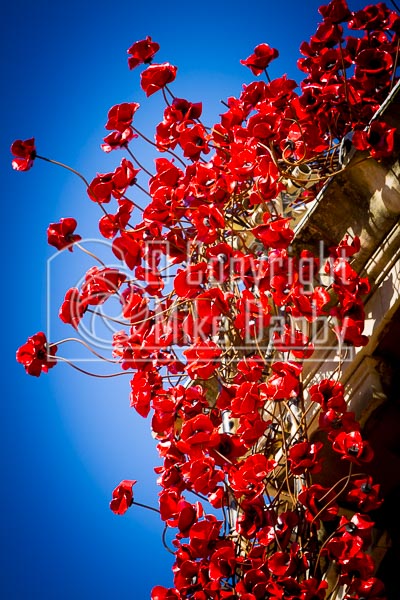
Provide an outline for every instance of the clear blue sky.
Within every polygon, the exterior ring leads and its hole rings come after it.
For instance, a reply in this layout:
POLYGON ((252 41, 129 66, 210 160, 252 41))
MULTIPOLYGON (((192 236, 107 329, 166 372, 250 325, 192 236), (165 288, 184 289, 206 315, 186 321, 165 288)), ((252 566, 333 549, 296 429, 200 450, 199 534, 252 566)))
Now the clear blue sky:
MULTIPOLYGON (((263 41, 279 49, 280 57, 270 68, 271 76, 299 77, 295 66, 301 41, 308 38, 319 20, 318 1, 247 2, 130 2, 23 0, 1 4, 0 15, 1 113, 0 154, 3 260, 2 310, 3 324, 1 427, 0 437, 1 477, 0 512, 1 518, 0 597, 9 600, 81 600, 91 598, 106 600, 122 595, 133 600, 145 600, 154 584, 171 584, 170 558, 161 545, 161 526, 155 514, 135 508, 122 518, 112 514, 108 507, 112 489, 124 478, 137 478, 136 499, 156 506, 158 496, 153 467, 159 464, 147 423, 129 409, 129 382, 120 378, 106 382, 82 376, 61 365, 39 379, 29 378, 15 361, 15 350, 28 336, 46 327, 46 260, 53 254, 46 242, 46 226, 61 217, 76 216, 82 236, 95 236, 98 213, 78 180, 62 170, 39 162, 26 174, 11 171, 9 147, 13 139, 36 136, 39 153, 68 163, 92 178, 96 171, 112 171, 122 158, 119 152, 106 156, 100 149, 108 108, 122 101, 139 101, 143 106, 134 121, 148 133, 161 118, 161 104, 155 96, 146 101, 139 87, 138 71, 128 71, 126 49, 135 41, 149 35, 161 44, 159 59, 179 66, 175 95, 204 103, 208 123, 224 110, 218 100, 240 93, 241 84, 252 80, 250 72, 238 63, 263 41)), ((52 309, 55 318, 63 291, 74 284, 78 272, 90 265, 75 254, 57 268, 52 309)), ((365 3, 358 0, 349 3, 354 10, 365 3)), ((61 336, 71 333, 60 325, 61 336)), ((145 153, 145 161, 150 166, 151 156, 145 153)))

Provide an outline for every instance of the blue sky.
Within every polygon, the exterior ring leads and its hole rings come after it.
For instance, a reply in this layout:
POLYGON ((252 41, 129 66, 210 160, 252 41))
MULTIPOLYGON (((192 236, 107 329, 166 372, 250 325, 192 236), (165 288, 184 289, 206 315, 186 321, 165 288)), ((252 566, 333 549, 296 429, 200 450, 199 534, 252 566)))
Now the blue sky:
MULTIPOLYGON (((4 325, 0 451, 1 461, 1 518, 0 597, 12 600, 59 600, 91 598, 106 600, 120 594, 135 600, 147 599, 154 584, 171 585, 170 558, 161 545, 161 526, 156 514, 134 507, 123 517, 114 516, 108 507, 112 489, 124 478, 137 478, 136 500, 156 506, 157 492, 153 467, 159 464, 147 423, 129 408, 129 380, 123 377, 106 381, 85 377, 62 365, 39 379, 29 378, 15 361, 15 350, 29 335, 46 328, 46 261, 53 255, 45 236, 47 225, 63 216, 76 216, 82 237, 96 236, 97 208, 88 198, 80 181, 61 169, 39 161, 28 174, 11 171, 9 147, 13 139, 35 136, 39 153, 70 164, 92 179, 96 172, 113 171, 123 155, 119 152, 106 155, 100 150, 108 108, 117 103, 134 100, 142 104, 134 123, 149 135, 162 116, 162 99, 154 96, 147 101, 139 86, 139 71, 128 71, 126 50, 133 42, 149 35, 161 45, 159 60, 178 65, 178 76, 173 88, 177 96, 204 103, 205 122, 211 123, 224 110, 219 100, 240 93, 241 85, 252 80, 250 72, 238 62, 252 52, 255 45, 264 41, 279 49, 281 57, 270 66, 271 77, 286 73, 298 79, 296 64, 300 42, 311 35, 319 18, 317 1, 253 2, 150 3, 90 1, 84 2, 21 1, 1 4, 0 30, 2 89, 0 173, 2 182, 3 260, 2 312, 4 325)), ((50 305, 54 321, 64 290, 75 284, 78 274, 90 265, 76 253, 52 264, 53 289, 50 305)), ((141 147, 140 156, 151 167, 152 153, 141 147)), ((363 1, 349 2, 352 9, 362 8, 363 1)), ((60 326, 61 336, 69 335, 69 328, 60 326)))

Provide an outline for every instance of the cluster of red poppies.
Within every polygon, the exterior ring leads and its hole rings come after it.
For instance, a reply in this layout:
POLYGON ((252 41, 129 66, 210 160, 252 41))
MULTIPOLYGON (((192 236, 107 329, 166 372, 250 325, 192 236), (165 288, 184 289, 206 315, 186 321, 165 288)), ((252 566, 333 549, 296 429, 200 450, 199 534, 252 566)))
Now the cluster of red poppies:
MULTIPOLYGON (((293 253, 291 219, 281 210, 293 201, 305 204, 341 166, 338 149, 345 135, 351 137, 356 148, 376 159, 386 159, 394 150, 394 130, 381 120, 371 120, 396 81, 400 17, 381 3, 352 14, 345 0, 334 0, 319 9, 324 20, 308 43, 302 44, 299 68, 307 74, 300 87, 286 76, 270 81, 266 68, 279 52, 261 43, 243 63, 257 76, 265 72, 268 80, 247 84, 238 98, 230 97, 219 122, 210 129, 201 122, 202 104, 174 97, 168 86, 175 78, 177 69, 168 63, 150 65, 160 46, 148 37, 129 48, 129 66, 147 65, 140 78, 147 97, 161 89, 167 103, 162 120, 156 127, 154 146, 168 156, 155 158, 155 173, 150 173, 135 158, 133 141, 140 133, 132 124, 139 105, 135 102, 115 105, 109 110, 103 149, 107 152, 119 148, 130 153, 113 172, 97 175, 87 186, 87 193, 103 212, 99 225, 100 235, 112 241, 112 252, 124 262, 125 272, 97 265, 88 270, 82 287, 68 289, 59 317, 77 329, 87 310, 115 297, 121 302, 121 319, 127 328, 112 335, 112 354, 131 377, 131 405, 145 418, 152 411, 151 423, 163 464, 156 469, 160 486, 160 515, 167 528, 175 528, 174 588, 154 587, 152 600, 262 599, 322 600, 331 585, 345 586, 345 598, 384 599, 383 585, 375 578, 372 558, 367 554, 373 521, 365 514, 380 507, 379 488, 363 470, 374 455, 353 413, 348 411, 342 384, 334 376, 303 390, 304 362, 313 358, 314 346, 309 327, 324 317, 343 346, 365 346, 363 297, 369 290, 368 284, 350 265, 360 240, 345 238, 322 263, 308 250, 293 253), (329 488, 318 484, 325 444, 349 467, 348 477, 329 488), (129 188, 136 190, 147 172, 149 201, 138 224, 130 225, 132 211, 139 206, 126 196, 129 188), (308 428, 311 413, 319 411, 318 430, 325 433, 325 442, 311 440, 308 428), (340 514, 340 500, 357 511, 350 519, 340 514), (169 286, 160 262, 166 259, 174 282, 169 286), (334 562, 337 570, 326 576, 329 562, 334 562), (189 502, 187 494, 196 495, 201 501, 189 502)), ((37 376, 55 364, 56 344, 48 346, 44 334, 39 332, 18 350, 17 357, 28 373, 37 376)), ((61 251, 79 241, 74 218, 49 225, 48 242, 61 251)), ((14 169, 28 170, 37 156, 33 139, 13 143, 14 169)), ((132 488, 134 480, 124 480, 114 491, 110 509, 121 515, 134 503, 132 488)))

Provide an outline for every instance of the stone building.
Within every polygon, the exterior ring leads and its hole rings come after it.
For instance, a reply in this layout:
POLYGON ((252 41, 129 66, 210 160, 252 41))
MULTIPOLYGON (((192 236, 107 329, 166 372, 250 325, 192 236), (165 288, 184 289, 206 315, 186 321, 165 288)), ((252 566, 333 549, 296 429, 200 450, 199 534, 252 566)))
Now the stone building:
MULTIPOLYGON (((360 275, 368 277, 372 288, 365 299, 366 317, 365 333, 370 338, 366 346, 353 349, 353 354, 343 361, 341 381, 346 386, 349 407, 360 420, 364 434, 374 449, 375 457, 366 470, 380 484, 385 501, 381 509, 371 516, 377 523, 373 547, 373 554, 377 567, 377 576, 384 580, 389 600, 400 599, 400 583, 397 578, 400 565, 400 167, 399 163, 400 135, 398 133, 393 157, 378 162, 359 152, 350 151, 346 168, 328 182, 296 226, 295 245, 308 248, 318 253, 319 240, 324 240, 327 246, 336 246, 345 235, 360 236, 361 250, 354 258, 352 265, 360 275)), ((337 351, 328 344, 313 355, 313 361, 305 366, 305 383, 330 376, 338 366, 337 351)), ((400 129, 400 88, 398 84, 375 116, 400 129)), ((326 456, 320 484, 331 485, 346 474, 344 464, 332 453, 326 456)))

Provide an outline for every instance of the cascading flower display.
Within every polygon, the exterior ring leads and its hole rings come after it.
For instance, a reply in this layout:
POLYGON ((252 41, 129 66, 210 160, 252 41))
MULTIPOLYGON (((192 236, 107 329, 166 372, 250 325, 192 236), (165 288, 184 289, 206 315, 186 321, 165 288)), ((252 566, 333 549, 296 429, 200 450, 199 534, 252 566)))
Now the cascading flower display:
MULTIPOLYGON (((127 155, 114 170, 85 181, 87 194, 101 212, 99 231, 112 245, 112 254, 123 262, 120 268, 108 267, 100 260, 86 272, 81 287, 70 287, 60 309, 60 319, 78 331, 88 311, 123 328, 111 334, 112 359, 130 379, 130 404, 143 418, 149 416, 161 463, 156 469, 160 486, 159 511, 166 528, 177 531, 169 550, 175 554, 172 587, 154 586, 152 600, 262 599, 322 600, 341 587, 345 598, 384 598, 383 585, 375 577, 368 549, 373 521, 367 514, 381 506, 380 487, 363 470, 374 456, 354 413, 349 411, 339 371, 332 379, 318 378, 305 386, 304 369, 317 347, 311 329, 322 318, 343 347, 366 345, 363 299, 370 286, 351 265, 361 245, 358 237, 344 239, 321 260, 306 249, 294 250, 293 210, 306 210, 326 181, 344 168, 340 161, 340 142, 348 135, 367 161, 389 158, 397 142, 395 129, 383 120, 373 118, 395 84, 399 46, 400 18, 382 3, 353 13, 345 0, 334 0, 319 9, 323 20, 309 42, 303 42, 298 66, 305 76, 300 85, 285 77, 246 84, 238 96, 229 98, 219 122, 210 128, 202 122, 202 103, 175 97, 169 87, 178 73, 171 63, 150 64, 160 45, 149 37, 135 43, 128 49, 130 70, 144 64, 139 83, 146 96, 161 92, 167 104, 162 119, 155 127, 154 145, 158 152, 152 171, 143 166, 135 155, 135 138, 144 136, 133 122, 140 121, 139 102, 129 102, 113 106, 108 113, 103 151, 120 150, 127 155), (325 453, 331 453, 348 474, 329 488, 319 483, 325 453), (95 310, 112 298, 122 306, 119 319, 95 310), (343 499, 357 511, 350 518, 342 513, 343 499), (310 413, 314 413, 314 430, 309 425, 310 413), (336 566, 328 575, 329 560, 336 566)), ((35 377, 54 366, 57 344, 47 344, 45 333, 37 333, 17 351, 17 360, 35 377)), ((72 217, 48 226, 49 243, 61 251, 81 240, 72 217)), ((262 42, 243 63, 258 78, 279 52, 262 42)), ((13 168, 28 171, 37 155, 33 139, 13 143, 13 168)), ((120 516, 132 505, 134 480, 123 480, 114 490, 110 508, 120 516)))

